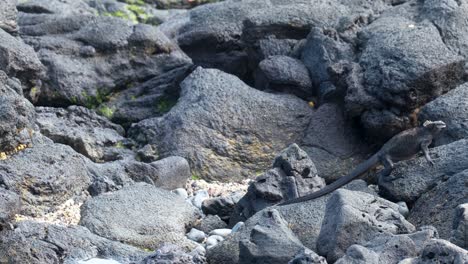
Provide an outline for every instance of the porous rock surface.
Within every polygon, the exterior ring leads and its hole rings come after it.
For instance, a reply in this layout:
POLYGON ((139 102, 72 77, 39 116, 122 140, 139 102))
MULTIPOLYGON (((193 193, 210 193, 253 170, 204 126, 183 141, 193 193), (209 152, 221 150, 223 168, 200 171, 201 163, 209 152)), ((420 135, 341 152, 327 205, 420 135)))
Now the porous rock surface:
POLYGON ((212 179, 225 179, 238 180, 255 174, 258 169, 266 166, 277 152, 300 138, 307 124, 311 110, 305 102, 295 97, 287 95, 275 95, 262 92, 249 87, 236 77, 213 69, 204 69, 200 67, 181 83, 181 97, 171 111, 162 117, 147 119, 132 126, 129 135, 138 142, 155 144, 161 156, 169 156, 174 155, 184 157, 189 161, 193 173, 203 178, 212 179))
POLYGON ((34 140, 33 146, 22 151, 0 162, 0 183, 9 190, 11 190, 21 195, 21 199, 23 203, 21 212, 28 215, 40 215, 54 208, 69 199, 79 195, 89 187, 90 183, 90 178, 87 171, 85 158, 68 146, 60 144, 56 144, 48 138, 41 136, 36 136, 34 140))
POLYGON ((176 195, 169 192, 144 183, 138 183, 114 192, 97 196, 88 200, 82 207, 80 225, 85 226, 94 233, 109 239, 120 241, 133 245, 145 248, 157 248, 165 242, 172 243, 177 245, 190 247, 192 245, 185 238, 185 227, 190 225, 196 218, 196 213, 195 208, 176 195))

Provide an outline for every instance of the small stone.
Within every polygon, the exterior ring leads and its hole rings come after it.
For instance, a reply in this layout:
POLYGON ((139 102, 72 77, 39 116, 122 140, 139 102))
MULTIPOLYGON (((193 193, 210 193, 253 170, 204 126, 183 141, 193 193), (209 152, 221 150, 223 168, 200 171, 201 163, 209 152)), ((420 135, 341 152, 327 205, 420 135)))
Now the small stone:
POLYGON ((180 196, 184 199, 188 198, 188 194, 186 190, 183 188, 177 188, 177 189, 170 191, 173 193, 180 196))
POLYGON ((225 228, 223 229, 216 229, 210 232, 209 235, 218 235, 224 237, 224 238, 231 234, 232 230, 230 229, 225 228))
POLYGON ((186 235, 188 239, 189 239, 196 242, 200 243, 204 241, 206 237, 206 234, 204 232, 194 228, 192 228, 190 232, 186 235))
POLYGON ((206 241, 206 249, 208 250, 212 248, 218 244, 220 242, 224 240, 225 239, 221 236, 217 235, 213 235, 209 237, 208 238, 206 241))
POLYGON ((240 231, 238 230, 244 226, 244 222, 239 222, 235 224, 231 231, 231 233, 234 233, 240 231))
POLYGON ((192 200, 192 204, 196 207, 200 209, 201 209, 203 201, 209 198, 209 195, 207 191, 205 190, 200 190, 196 192, 192 200))
POLYGON ((399 213, 405 217, 406 218, 409 214, 409 210, 407 204, 404 202, 402 201, 397 203, 398 207, 398 209, 399 213))
POLYGON ((209 233, 214 230, 217 229, 227 228, 227 224, 217 215, 208 215, 200 220, 193 226, 197 229, 206 233, 209 233))

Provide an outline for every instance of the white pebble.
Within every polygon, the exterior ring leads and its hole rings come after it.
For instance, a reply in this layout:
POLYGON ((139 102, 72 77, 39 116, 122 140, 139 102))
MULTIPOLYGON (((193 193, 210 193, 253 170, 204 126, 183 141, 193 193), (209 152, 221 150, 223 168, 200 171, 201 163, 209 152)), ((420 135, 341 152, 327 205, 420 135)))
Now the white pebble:
POLYGON ((224 240, 224 238, 222 236, 214 235, 209 237, 208 238, 206 241, 206 248, 207 250, 210 249, 215 246, 220 242, 224 240))
POLYGON ((232 230, 230 229, 225 228, 223 229, 217 229, 213 230, 208 234, 211 235, 217 235, 221 236, 225 238, 229 235, 231 234, 232 230))
POLYGON ((180 196, 184 199, 185 199, 189 196, 188 195, 187 191, 183 188, 178 188, 174 190, 172 190, 172 194, 173 193, 180 196))
POLYGON ((405 217, 407 217, 409 214, 409 210, 407 204, 404 202, 402 201, 397 203, 399 207, 398 206, 399 213, 405 217))
POLYGON ((192 202, 194 206, 201 209, 203 201, 209 198, 209 195, 207 191, 205 190, 200 190, 196 192, 194 198, 193 196, 192 202))
POLYGON ((104 259, 94 258, 84 261, 78 261, 78 264, 121 264, 121 263, 111 259, 104 259))
POLYGON ((204 241, 206 237, 206 234, 204 232, 194 228, 192 228, 189 233, 186 234, 187 238, 193 241, 200 243, 204 241))

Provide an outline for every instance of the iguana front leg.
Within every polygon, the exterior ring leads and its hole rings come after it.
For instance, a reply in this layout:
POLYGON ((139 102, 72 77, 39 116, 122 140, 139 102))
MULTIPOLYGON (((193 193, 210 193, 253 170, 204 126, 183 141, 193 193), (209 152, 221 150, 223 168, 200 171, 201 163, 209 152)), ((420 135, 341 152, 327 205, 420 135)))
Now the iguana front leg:
POLYGON ((428 146, 430 145, 432 141, 428 140, 424 141, 423 141, 420 146, 421 149, 424 154, 425 158, 431 165, 435 165, 434 161, 431 158, 429 154, 428 146))

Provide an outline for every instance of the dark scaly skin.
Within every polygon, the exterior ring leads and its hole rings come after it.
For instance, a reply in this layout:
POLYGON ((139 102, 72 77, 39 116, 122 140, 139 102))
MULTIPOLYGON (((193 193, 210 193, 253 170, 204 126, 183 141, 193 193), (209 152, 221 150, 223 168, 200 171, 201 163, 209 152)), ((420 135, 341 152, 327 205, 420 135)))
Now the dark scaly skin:
POLYGON ((393 137, 383 145, 379 151, 367 160, 357 166, 351 173, 346 176, 342 177, 331 184, 316 192, 278 204, 278 206, 302 202, 317 198, 327 194, 341 187, 371 169, 376 167, 379 163, 383 164, 384 168, 381 172, 383 176, 389 176, 394 167, 394 162, 411 159, 421 151, 422 151, 427 161, 432 165, 435 165, 429 155, 428 147, 436 135, 446 126, 442 121, 426 121, 423 126, 410 129, 401 132, 393 137))

